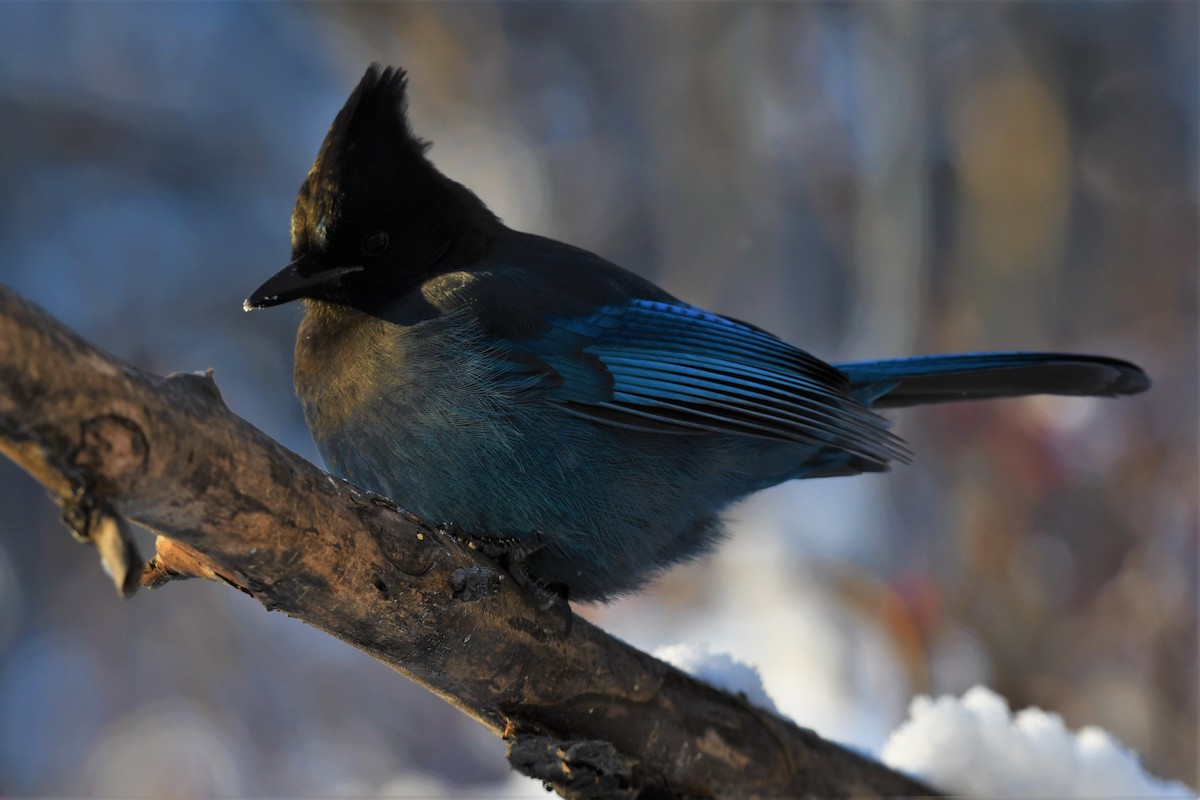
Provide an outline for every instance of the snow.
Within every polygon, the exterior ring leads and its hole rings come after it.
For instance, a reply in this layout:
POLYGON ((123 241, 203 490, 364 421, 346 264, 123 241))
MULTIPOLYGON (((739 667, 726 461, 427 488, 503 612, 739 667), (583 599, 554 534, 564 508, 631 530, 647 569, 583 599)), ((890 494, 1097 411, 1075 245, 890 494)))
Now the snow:
POLYGON ((661 647, 654 651, 655 656, 700 680, 727 691, 744 695, 747 702, 777 714, 776 705, 766 691, 760 673, 756 667, 737 660, 727 653, 711 653, 708 643, 695 644, 677 644, 661 647))
POLYGON ((1117 797, 1196 797, 1184 785, 1155 778, 1144 770, 1135 754, 1102 729, 1088 726, 1076 732, 1069 731, 1060 716, 1032 707, 1013 715, 1004 699, 987 688, 976 686, 960 698, 919 696, 910 704, 909 719, 890 736, 881 758, 888 766, 921 778, 943 792, 965 797, 1080 798, 1117 797))
MULTIPOLYGON (((1128 798, 1197 797, 1185 785, 1156 778, 1144 770, 1137 755, 1107 732, 1094 726, 1071 731, 1059 715, 1031 707, 1013 714, 1004 698, 983 686, 975 686, 960 698, 919 696, 910 703, 909 718, 893 731, 882 751, 881 761, 890 767, 922 779, 940 791, 961 797, 1078 798, 1128 798)), ((708 643, 668 645, 655 650, 655 656, 716 687, 745 695, 749 702, 779 714, 757 668, 724 653, 713 653, 708 643)))

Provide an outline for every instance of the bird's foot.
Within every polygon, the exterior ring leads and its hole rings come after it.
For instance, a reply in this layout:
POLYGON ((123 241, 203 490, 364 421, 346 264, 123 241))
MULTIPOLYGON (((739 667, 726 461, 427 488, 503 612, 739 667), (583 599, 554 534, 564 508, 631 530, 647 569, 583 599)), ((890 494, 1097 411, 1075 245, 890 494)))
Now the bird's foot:
POLYGON ((506 569, 517 585, 528 593, 538 609, 544 611, 553 609, 562 616, 564 623, 564 639, 570 632, 573 625, 573 614, 569 605, 569 587, 564 584, 543 582, 529 572, 526 560, 546 546, 547 542, 541 533, 536 532, 530 537, 491 537, 470 535, 453 523, 446 523, 441 527, 444 532, 464 543, 470 548, 498 561, 506 569))
POLYGON ((570 634, 573 624, 573 613, 569 604, 569 587, 560 583, 545 583, 529 573, 523 560, 503 562, 516 583, 528 592, 538 610, 547 611, 552 610, 563 618, 563 638, 570 634))

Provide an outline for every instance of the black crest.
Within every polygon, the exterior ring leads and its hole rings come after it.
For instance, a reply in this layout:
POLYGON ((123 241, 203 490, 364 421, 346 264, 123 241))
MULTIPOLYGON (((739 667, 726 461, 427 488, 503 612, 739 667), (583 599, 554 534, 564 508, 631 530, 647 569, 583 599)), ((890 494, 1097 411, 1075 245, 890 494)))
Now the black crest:
MULTIPOLYGON (((415 137, 407 118, 407 75, 403 69, 372 64, 336 117, 300 190, 292 220, 292 248, 306 247, 324 251, 335 245, 331 242, 346 217, 370 227, 373 218, 409 198, 427 193, 440 176, 425 155, 431 144, 415 137)), ((351 237, 359 231, 345 231, 351 237)))

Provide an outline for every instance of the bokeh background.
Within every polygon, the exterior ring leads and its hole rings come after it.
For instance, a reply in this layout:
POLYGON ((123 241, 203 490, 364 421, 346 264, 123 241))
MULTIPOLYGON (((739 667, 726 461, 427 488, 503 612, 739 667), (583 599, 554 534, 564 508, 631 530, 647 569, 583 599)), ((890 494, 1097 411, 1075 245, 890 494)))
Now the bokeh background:
MULTIPOLYGON (((1104 353, 1140 362, 1156 381, 1152 393, 1119 401, 1039 399, 920 409, 895 417, 918 461, 887 475, 796 483, 768 491, 734 511, 731 538, 715 558, 672 572, 641 595, 583 612, 638 647, 701 641, 757 666, 781 710, 823 734, 875 753, 917 692, 956 693, 983 682, 1020 707, 1033 704, 1062 714, 1070 726, 1101 725, 1138 750, 1153 773, 1197 786, 1197 3, 552 4, 13 3, 0 4, 0 279, 113 353, 159 373, 212 368, 229 406, 298 453, 317 459, 291 391, 291 350, 298 308, 243 314, 245 295, 288 259, 287 223, 295 193, 333 116, 371 60, 409 69, 414 125, 442 170, 476 190, 510 225, 570 241, 653 278, 684 299, 761 325, 829 360, 977 349, 1042 348, 1104 353)), ((540 785, 508 776, 501 743, 449 707, 348 647, 221 586, 190 582, 119 602, 90 550, 71 541, 44 492, 7 461, 0 464, 0 794, 24 796, 544 796, 540 785)))

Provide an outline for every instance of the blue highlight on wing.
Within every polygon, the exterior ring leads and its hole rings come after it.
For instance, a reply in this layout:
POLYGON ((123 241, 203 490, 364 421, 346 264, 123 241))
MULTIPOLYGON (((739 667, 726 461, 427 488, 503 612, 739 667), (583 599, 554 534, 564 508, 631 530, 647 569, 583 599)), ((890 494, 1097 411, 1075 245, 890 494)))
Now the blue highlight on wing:
POLYGON ((877 465, 910 458, 902 442, 887 430, 886 422, 853 397, 846 377, 822 361, 758 329, 689 305, 636 299, 622 306, 604 306, 585 317, 551 319, 551 330, 532 344, 542 360, 564 379, 560 395, 577 413, 624 427, 747 435, 838 449, 877 465))

